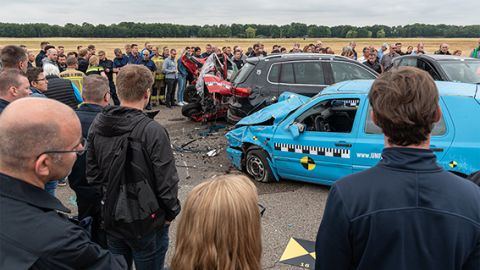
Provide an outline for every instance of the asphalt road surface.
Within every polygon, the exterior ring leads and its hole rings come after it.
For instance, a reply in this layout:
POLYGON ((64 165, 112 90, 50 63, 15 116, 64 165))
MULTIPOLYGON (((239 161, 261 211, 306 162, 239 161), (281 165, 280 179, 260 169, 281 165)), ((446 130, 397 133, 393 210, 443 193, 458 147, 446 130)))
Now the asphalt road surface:
MULTIPOLYGON (((266 207, 266 211, 262 219, 262 231, 263 251, 262 264, 264 269, 303 269, 278 262, 291 237, 314 241, 322 216, 328 194, 329 187, 290 181, 272 183, 256 183, 259 195, 260 203, 266 207)), ((182 116, 179 107, 171 109, 161 106, 159 114, 154 118, 168 130, 173 148, 180 180, 179 197, 182 202, 194 186, 211 177, 228 173, 242 173, 231 167, 225 153, 226 141, 224 135, 230 127, 221 121, 205 124, 192 122, 182 116)), ((76 209, 74 193, 67 187, 58 187, 57 195, 67 207, 75 213, 76 209)), ((175 244, 176 221, 173 221, 170 232, 170 245, 168 255, 167 264, 170 262, 175 244)))

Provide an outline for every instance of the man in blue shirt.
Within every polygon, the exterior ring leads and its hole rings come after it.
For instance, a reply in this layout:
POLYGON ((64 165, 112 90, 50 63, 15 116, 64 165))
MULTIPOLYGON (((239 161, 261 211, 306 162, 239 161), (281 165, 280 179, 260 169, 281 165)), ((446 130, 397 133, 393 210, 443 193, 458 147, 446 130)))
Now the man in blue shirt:
POLYGON ((136 64, 141 58, 140 54, 139 56, 138 45, 136 44, 132 44, 131 47, 131 55, 129 57, 129 63, 132 64, 136 64))

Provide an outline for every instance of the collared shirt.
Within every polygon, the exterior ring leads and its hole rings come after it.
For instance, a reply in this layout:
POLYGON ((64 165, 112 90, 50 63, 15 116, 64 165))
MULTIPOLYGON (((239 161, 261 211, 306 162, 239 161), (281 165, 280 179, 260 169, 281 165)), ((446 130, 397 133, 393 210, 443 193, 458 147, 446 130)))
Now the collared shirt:
POLYGON ((66 215, 58 212, 71 212, 59 200, 42 189, 23 181, 4 174, 0 173, 0 252, 1 256, 0 263, 0 269, 127 269, 123 256, 114 255, 91 241, 84 229, 68 220, 66 215))
POLYGON ((113 63, 113 68, 120 68, 128 64, 129 62, 129 57, 124 54, 121 58, 114 58, 113 63))
POLYGON ((105 60, 101 60, 100 59, 99 66, 103 67, 105 74, 106 74, 109 81, 109 82, 113 82, 113 61, 110 60, 105 58, 105 60), (107 71, 108 68, 108 73, 107 71))
POLYGON ((140 56, 138 53, 135 57, 132 53, 129 57, 129 63, 132 64, 136 64, 138 60, 142 58, 140 56))
POLYGON ((11 103, 5 100, 0 98, 0 113, 4 112, 3 111, 6 107, 6 106, 10 104, 11 103))
POLYGON ((165 74, 165 79, 176 79, 178 78, 177 71, 176 61, 170 57, 169 57, 164 61, 163 65, 163 69, 165 74))
POLYGON ((147 60, 141 59, 137 61, 136 64, 143 65, 149 69, 150 71, 155 72, 157 68, 155 64, 152 60, 147 60))

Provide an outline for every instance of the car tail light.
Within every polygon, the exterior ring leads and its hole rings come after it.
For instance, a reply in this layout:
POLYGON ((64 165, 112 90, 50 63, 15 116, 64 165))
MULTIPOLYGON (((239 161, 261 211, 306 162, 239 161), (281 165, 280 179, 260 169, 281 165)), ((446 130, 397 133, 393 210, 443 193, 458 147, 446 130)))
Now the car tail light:
POLYGON ((232 91, 233 95, 240 97, 247 97, 251 94, 252 90, 251 88, 232 88, 232 91))

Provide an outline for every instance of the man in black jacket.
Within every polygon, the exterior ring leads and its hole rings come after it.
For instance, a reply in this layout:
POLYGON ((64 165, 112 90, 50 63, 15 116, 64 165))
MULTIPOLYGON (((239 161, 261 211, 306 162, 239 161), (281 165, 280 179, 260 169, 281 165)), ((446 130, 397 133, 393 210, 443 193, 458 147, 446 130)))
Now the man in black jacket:
MULTIPOLYGON (((151 171, 145 171, 145 175, 152 175, 152 180, 150 186, 160 207, 160 211, 150 216, 150 232, 139 239, 131 239, 119 234, 115 227, 107 231, 107 242, 109 250, 116 254, 124 255, 129 265, 134 261, 137 270, 150 269, 162 269, 168 245, 168 232, 169 224, 178 214, 180 210, 180 204, 177 198, 178 190, 178 177, 167 131, 161 125, 154 121, 150 121, 141 133, 140 140, 151 162, 145 166, 151 166, 151 171)), ((147 115, 142 111, 148 103, 153 79, 152 72, 142 65, 127 65, 120 70, 117 77, 117 90, 122 106, 118 107, 107 106, 96 118, 90 128, 88 139, 87 164, 87 182, 103 186, 103 190, 110 190, 105 182, 108 177, 108 171, 117 169, 109 167, 113 159, 113 153, 118 150, 118 146, 134 129, 139 122, 145 121, 147 115)), ((143 204, 142 197, 138 197, 139 204, 143 204)), ((105 194, 107 198, 114 194, 105 194)), ((106 216, 113 213, 105 213, 104 220, 106 216)))
POLYGON ((40 44, 41 48, 40 52, 38 54, 35 59, 36 67, 42 67, 43 63, 42 61, 45 56, 46 58, 46 53, 45 48, 48 44, 49 46, 49 42, 43 41, 40 44))
POLYGON ((316 246, 316 270, 331 269, 339 270, 390 269, 402 270, 419 269, 449 269, 476 270, 480 269, 480 188, 473 183, 446 171, 437 164, 435 154, 430 148, 430 135, 434 123, 440 120, 439 94, 435 84, 428 73, 412 67, 405 67, 382 74, 373 84, 369 94, 373 122, 382 129, 385 136, 385 148, 382 154, 382 160, 373 168, 346 177, 338 181, 332 186, 317 237, 316 246))
POLYGON ((120 103, 117 96, 115 84, 113 79, 113 75, 114 69, 113 61, 106 58, 106 52, 102 50, 98 52, 99 60, 100 60, 99 65, 99 66, 103 67, 106 75, 109 81, 110 95, 115 105, 119 105, 120 103))
MULTIPOLYGON (((86 174, 86 155, 81 155, 76 161, 68 178, 70 186, 76 193, 76 200, 78 208, 78 217, 80 221, 88 216, 92 217, 92 229, 91 227, 92 240, 107 249, 106 240, 106 236, 104 232, 101 228, 101 194, 98 188, 87 183, 86 174)), ((87 139, 89 129, 97 114, 101 112, 104 107, 108 105, 110 100, 108 80, 100 75, 90 75, 85 78, 82 94, 84 101, 76 111, 77 116, 79 117, 82 129, 82 136, 87 139)))
POLYGON ((84 150, 79 121, 73 110, 65 105, 53 100, 44 98, 24 98, 11 103, 0 116, 0 265, 0 269, 128 269, 123 258, 112 254, 91 241, 83 228, 71 222, 62 212, 71 212, 56 198, 47 193, 44 189, 45 184, 51 180, 66 177, 70 171, 77 155, 81 155, 84 150))

